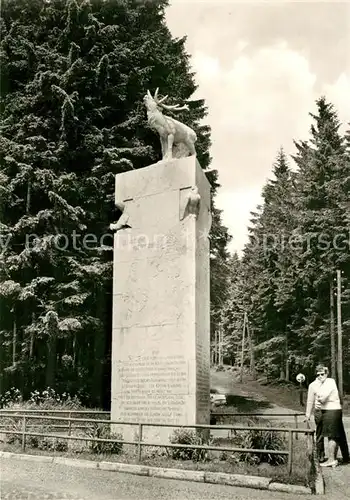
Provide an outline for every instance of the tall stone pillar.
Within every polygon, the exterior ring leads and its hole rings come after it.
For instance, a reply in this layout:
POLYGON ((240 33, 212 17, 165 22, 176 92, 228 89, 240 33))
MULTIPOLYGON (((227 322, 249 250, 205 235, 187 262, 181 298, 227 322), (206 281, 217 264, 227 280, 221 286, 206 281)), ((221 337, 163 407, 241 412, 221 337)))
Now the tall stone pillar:
MULTIPOLYGON (((125 172, 116 176, 116 203, 122 202, 126 205, 122 216, 126 226, 116 232, 114 244, 112 367, 111 419, 118 421, 181 424, 209 423, 210 407, 210 367, 209 270, 210 190, 210 186, 195 156, 155 164, 138 170, 125 172)), ((169 429, 158 433, 154 430, 143 435, 161 436, 163 440, 169 433, 169 429)))

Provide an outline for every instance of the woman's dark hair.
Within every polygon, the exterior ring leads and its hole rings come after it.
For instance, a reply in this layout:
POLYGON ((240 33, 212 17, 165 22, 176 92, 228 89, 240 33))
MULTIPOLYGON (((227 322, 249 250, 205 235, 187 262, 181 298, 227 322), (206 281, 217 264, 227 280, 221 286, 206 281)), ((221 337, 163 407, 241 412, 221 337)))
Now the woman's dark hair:
POLYGON ((318 364, 316 368, 316 374, 321 371, 324 371, 328 376, 329 371, 327 366, 326 368, 326 366, 322 364, 318 364))

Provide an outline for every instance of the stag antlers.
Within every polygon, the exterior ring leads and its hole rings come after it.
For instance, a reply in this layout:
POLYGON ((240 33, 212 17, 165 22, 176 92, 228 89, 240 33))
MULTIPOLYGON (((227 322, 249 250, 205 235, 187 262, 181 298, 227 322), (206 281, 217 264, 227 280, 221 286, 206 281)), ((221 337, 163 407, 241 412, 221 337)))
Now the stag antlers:
POLYGON ((190 110, 189 109, 187 105, 180 106, 179 104, 173 105, 171 105, 163 104, 169 96, 167 95, 161 98, 158 98, 159 87, 158 89, 158 86, 155 92, 153 97, 148 89, 147 94, 154 100, 156 104, 167 110, 174 111, 190 110))

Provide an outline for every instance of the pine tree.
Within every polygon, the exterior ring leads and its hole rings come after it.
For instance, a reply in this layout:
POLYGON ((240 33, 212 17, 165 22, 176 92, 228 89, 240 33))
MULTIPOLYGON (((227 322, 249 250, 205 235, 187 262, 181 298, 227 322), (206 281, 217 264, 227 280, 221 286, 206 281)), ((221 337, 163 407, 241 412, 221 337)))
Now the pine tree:
POLYGON ((241 264, 242 279, 241 298, 253 324, 259 368, 272 375, 287 378, 301 370, 310 377, 315 364, 320 361, 330 363, 331 337, 330 297, 334 290, 335 269, 341 269, 344 288, 342 299, 344 356, 344 374, 348 385, 349 341, 349 256, 347 239, 349 223, 349 159, 348 136, 342 137, 339 132, 339 122, 334 107, 321 97, 317 102, 317 113, 313 116, 310 141, 295 142, 297 153, 294 157, 298 168, 298 172, 291 172, 282 150, 278 155, 273 171, 275 179, 267 182, 263 190, 263 203, 252 216, 249 241, 245 248, 241 264))
POLYGON ((293 226, 294 209, 293 202, 293 175, 288 164, 285 152, 281 149, 278 153, 273 169, 274 179, 268 181, 264 187, 262 193, 263 204, 252 215, 250 231, 250 240, 246 246, 242 262, 244 277, 242 295, 254 335, 254 342, 256 347, 258 368, 265 370, 272 375, 278 375, 282 378, 289 378, 289 368, 291 359, 289 344, 289 324, 288 319, 289 311, 283 309, 281 302, 284 291, 284 277, 283 273, 286 269, 286 243, 293 226))
POLYGON ((298 153, 294 158, 299 168, 297 183, 298 229, 303 238, 303 248, 296 263, 300 279, 300 294, 304 303, 304 321, 298 331, 299 337, 310 365, 315 362, 315 353, 330 364, 330 289, 337 267, 343 268, 348 260, 347 252, 338 249, 334 239, 337 235, 346 234, 346 212, 344 208, 344 201, 347 197, 345 180, 344 157, 345 150, 343 139, 339 132, 340 124, 333 106, 322 97, 317 102, 317 114, 311 114, 314 121, 311 127, 311 140, 307 143, 297 144, 298 153))
MULTIPOLYGON (((150 2, 103 0, 50 0, 3 0, 1 56, 2 60, 1 155, 1 204, 2 242, 10 238, 0 262, 2 290, 1 311, 1 329, 4 348, 1 372, 10 367, 15 325, 16 363, 11 370, 22 376, 21 388, 25 393, 44 384, 66 391, 67 383, 73 392, 81 391, 89 395, 89 403, 98 405, 109 402, 111 321, 112 235, 108 227, 118 214, 114 206, 114 176, 118 173, 152 164, 160 158, 159 140, 148 127, 142 99, 148 89, 158 88, 176 101, 186 101, 190 109, 186 116, 178 115, 196 130, 198 159, 204 169, 209 165, 210 129, 200 123, 206 114, 205 101, 190 99, 196 87, 185 48, 185 38, 173 39, 163 19, 167 0, 150 2), (21 304, 23 292, 28 307, 9 308, 6 301, 11 285, 17 287, 15 303, 21 304)), ((213 239, 212 252, 224 256, 227 237, 218 213, 214 208, 213 234, 225 233, 223 237, 213 239)), ((6 379, 6 385, 15 379, 11 371, 6 379)), ((214 266, 213 276, 221 274, 214 266)))

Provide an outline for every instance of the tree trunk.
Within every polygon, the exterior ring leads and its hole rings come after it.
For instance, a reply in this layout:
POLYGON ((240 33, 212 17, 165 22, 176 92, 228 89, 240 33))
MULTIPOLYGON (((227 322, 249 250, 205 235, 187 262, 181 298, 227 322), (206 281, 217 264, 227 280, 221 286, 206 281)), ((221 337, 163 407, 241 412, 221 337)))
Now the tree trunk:
POLYGON ((334 307, 335 309, 334 300, 334 290, 332 278, 330 280, 330 333, 331 355, 331 374, 332 378, 336 379, 336 352, 335 331, 335 314, 334 307))
POLYGON ((48 340, 47 349, 47 356, 46 379, 46 387, 50 387, 54 389, 55 387, 56 364, 56 337, 50 336, 48 340))
POLYGON ((34 335, 32 332, 30 335, 30 344, 29 357, 31 360, 33 356, 34 342, 34 335))
MULTIPOLYGON (((95 406, 102 407, 103 405, 103 382, 104 370, 105 350, 105 346, 106 336, 104 330, 99 330, 101 331, 96 331, 94 338, 94 362, 92 378, 92 395, 95 406)), ((105 301, 101 290, 97 290, 97 316, 102 319, 105 309, 105 301)))
POLYGON ((102 396, 103 374, 103 368, 104 346, 104 331, 99 331, 101 332, 96 332, 94 340, 94 356, 95 360, 93 368, 92 391, 92 395, 94 403, 97 407, 102 407, 102 396))
POLYGON ((247 329, 249 342, 250 360, 250 373, 254 381, 255 379, 256 381, 255 359, 254 348, 254 342, 251 328, 250 327, 248 320, 247 321, 247 329))
MULTIPOLYGON (((12 364, 15 365, 16 361, 16 356, 17 338, 17 326, 16 319, 14 316, 13 325, 13 330, 12 349, 12 364)), ((16 314, 16 311, 14 311, 14 314, 16 314)))
MULTIPOLYGON (((29 359, 32 359, 33 355, 34 345, 34 336, 33 332, 31 332, 30 337, 30 342, 29 355, 29 359)), ((32 324, 34 323, 35 317, 34 313, 32 313, 32 324)))
POLYGON ((73 367, 74 371, 76 370, 77 360, 77 346, 76 337, 76 333, 74 333, 73 336, 72 346, 73 354, 73 367))
POLYGON ((289 382, 290 376, 289 356, 288 338, 287 334, 286 333, 285 342, 285 379, 288 383, 289 382))
POLYGON ((31 201, 31 180, 29 177, 27 187, 26 207, 26 214, 28 214, 30 213, 31 201))
POLYGON ((246 324, 246 313, 244 313, 243 325, 242 334, 242 338, 241 355, 241 359, 240 376, 239 380, 242 384, 243 379, 244 359, 245 344, 246 324))
POLYGON ((3 345, 3 336, 0 330, 0 347, 1 345, 0 352, 0 394, 3 394, 5 391, 4 386, 3 373, 4 365, 4 361, 5 355, 3 345))

